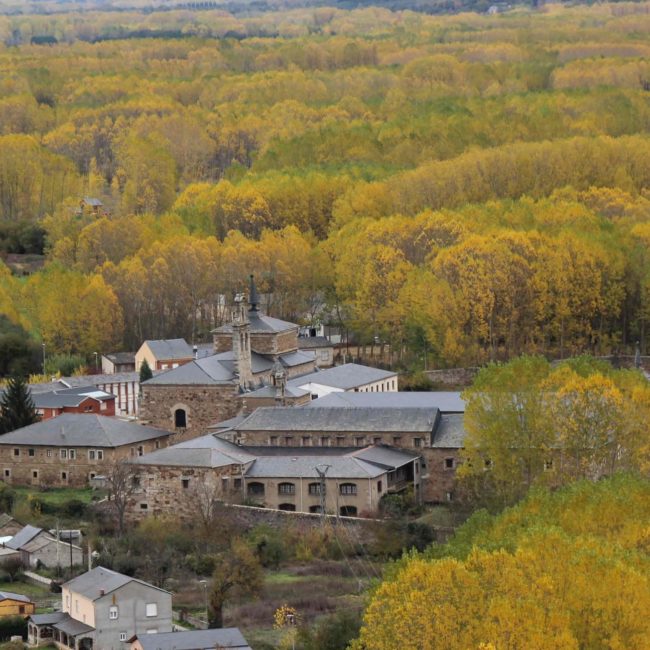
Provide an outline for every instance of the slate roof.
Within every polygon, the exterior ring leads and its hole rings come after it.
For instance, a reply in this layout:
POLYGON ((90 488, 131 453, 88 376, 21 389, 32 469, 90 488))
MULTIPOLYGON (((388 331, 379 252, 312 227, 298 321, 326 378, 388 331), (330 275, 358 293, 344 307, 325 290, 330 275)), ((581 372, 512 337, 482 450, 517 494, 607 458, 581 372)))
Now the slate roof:
POLYGON ((465 432, 464 425, 464 418, 463 414, 443 414, 441 418, 432 440, 432 447, 438 448, 461 449, 464 445, 465 432))
POLYGON ((119 365, 126 364, 135 364, 135 352, 117 352, 115 353, 108 353, 101 356, 106 358, 115 364, 119 365))
POLYGON ((313 363, 315 360, 315 353, 311 352, 294 351, 281 355, 279 359, 283 367, 293 367, 309 363, 313 363))
POLYGON ((371 407, 394 408, 438 408, 441 413, 465 413, 465 402, 461 397, 461 392, 441 391, 422 392, 396 391, 394 392, 334 392, 312 401, 301 408, 328 407, 371 407))
POLYGON ((311 336, 307 337, 298 337, 298 345, 299 349, 308 349, 327 348, 335 346, 330 340, 323 336, 311 336))
POLYGON ((93 197, 84 197, 83 199, 84 203, 90 206, 95 207, 99 207, 103 206, 103 204, 101 200, 93 197))
POLYGON ((76 637, 77 635, 93 632, 95 628, 73 618, 66 614, 66 617, 53 624, 53 627, 61 631, 70 636, 76 637))
POLYGON ((432 433, 440 411, 436 407, 426 408, 324 408, 264 407, 257 409, 243 422, 232 428, 236 431, 278 431, 287 432, 291 431, 342 432, 348 431, 359 432, 413 432, 432 433))
MULTIPOLYGON (((139 382, 139 373, 134 371, 132 372, 123 372, 117 373, 88 375, 68 377, 64 377, 56 381, 31 384, 29 386, 32 396, 38 394, 67 388, 88 386, 89 385, 97 386, 112 383, 114 384, 128 382, 139 382)), ((154 377, 162 372, 154 369, 153 373, 154 377)))
MULTIPOLYGON (((240 398, 252 397, 255 398, 275 398, 276 390, 274 386, 266 386, 240 395, 240 398)), ((285 386, 285 395, 291 397, 300 397, 310 393, 308 391, 299 387, 285 386)))
POLYGON ((30 621, 37 625, 52 625, 57 623, 70 616, 66 613, 62 612, 52 612, 54 613, 38 614, 34 614, 30 616, 30 621))
POLYGON ((12 516, 6 513, 2 513, 1 515, 0 513, 0 528, 4 527, 10 523, 15 520, 12 516))
POLYGON ((223 628, 221 629, 198 630, 151 634, 144 634, 136 637, 144 650, 205 650, 217 648, 244 650, 252 650, 238 628, 223 628))
POLYGON ((243 448, 218 438, 213 434, 207 434, 164 449, 157 450, 131 460, 130 462, 140 465, 154 465, 188 467, 207 467, 211 468, 244 464, 252 461, 256 457, 249 453, 243 448))
MULTIPOLYGON (((298 325, 293 323, 261 314, 256 311, 249 310, 247 313, 250 325, 249 326, 251 333, 279 333, 294 329, 298 330, 298 325)), ((231 323, 227 323, 213 330, 213 333, 232 333, 233 329, 231 323)))
POLYGON ((350 363, 317 371, 291 379, 288 383, 293 386, 303 387, 311 383, 337 388, 344 390, 349 390, 357 387, 391 378, 396 377, 397 373, 358 364, 350 363))
POLYGON ((0 591, 0 601, 9 599, 27 603, 31 603, 32 602, 30 598, 24 595, 12 592, 6 591, 0 591))
MULTIPOLYGON (((260 455, 245 472, 246 478, 318 478, 317 466, 328 465, 327 478, 352 479, 375 478, 390 470, 412 462, 418 455, 393 448, 379 446, 360 449, 330 448, 278 448, 281 454, 260 455)), ((258 446, 257 451, 263 451, 258 446)))
POLYGON ((193 358, 193 351, 191 346, 182 338, 176 339, 152 340, 148 340, 144 342, 155 356, 157 360, 161 361, 166 360, 193 358))
POLYGON ((4 445, 61 446, 86 447, 116 447, 170 435, 169 432, 113 417, 91 414, 64 413, 58 417, 44 420, 3 435, 0 439, 0 447, 4 445))
POLYGON ((23 529, 16 534, 10 541, 5 544, 6 547, 11 549, 18 550, 20 549, 30 542, 44 530, 27 524, 23 529))
POLYGON ((169 593, 164 590, 143 581, 124 575, 103 567, 99 566, 67 582, 62 585, 71 591, 93 601, 133 581, 165 593, 169 593))
POLYGON ((221 431, 229 429, 234 426, 244 421, 249 415, 236 415, 238 416, 221 421, 212 424, 207 427, 210 430, 216 430, 221 431))
POLYGON ((31 396, 36 408, 54 408, 77 407, 84 401, 89 398, 101 401, 107 401, 114 400, 115 396, 110 393, 100 390, 95 385, 86 385, 84 386, 58 389, 50 392, 37 393, 31 396))

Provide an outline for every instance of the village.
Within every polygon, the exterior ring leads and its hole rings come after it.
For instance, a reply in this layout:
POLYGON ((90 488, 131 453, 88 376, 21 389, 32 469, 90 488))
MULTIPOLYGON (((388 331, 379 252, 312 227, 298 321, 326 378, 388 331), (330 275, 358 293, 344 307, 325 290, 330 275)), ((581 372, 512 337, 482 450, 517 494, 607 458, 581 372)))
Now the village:
MULTIPOLYGON (((428 506, 453 502, 458 452, 463 447, 465 402, 458 391, 400 391, 398 373, 366 365, 334 362, 334 342, 311 331, 302 336, 298 325, 264 315, 252 275, 247 293, 236 296, 230 322, 213 330, 213 344, 190 345, 183 339, 145 341, 135 354, 107 353, 101 357, 102 374, 60 378, 28 387, 39 421, 0 436, 0 465, 5 488, 94 493, 98 501, 95 507, 116 519, 118 534, 148 518, 196 523, 198 518, 207 523, 229 507, 229 516, 249 518, 276 526, 298 526, 363 528, 380 521, 394 504, 422 512, 428 506)), ((97 555, 79 531, 45 530, 5 515, 1 563, 20 562, 37 581, 40 568, 74 578, 63 583, 61 606, 52 613, 38 614, 29 598, 11 612, 28 614, 28 643, 35 646, 53 643, 59 648, 149 648, 144 635, 157 632, 156 648, 248 647, 237 629, 175 633, 168 647, 163 638, 176 627, 171 615, 171 595, 164 589, 96 565, 97 555)), ((6 603, 22 603, 25 596, 5 591, 6 603)))

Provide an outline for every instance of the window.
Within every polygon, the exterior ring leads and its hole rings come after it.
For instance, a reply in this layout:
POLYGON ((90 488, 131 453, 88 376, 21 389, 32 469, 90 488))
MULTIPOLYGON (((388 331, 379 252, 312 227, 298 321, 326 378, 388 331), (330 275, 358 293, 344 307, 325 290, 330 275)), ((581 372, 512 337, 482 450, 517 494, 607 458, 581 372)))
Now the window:
POLYGON ((140 510, 148 510, 148 504, 146 503, 140 503, 140 510))
POLYGON ((312 513, 316 513, 320 514, 322 511, 320 505, 309 506, 309 512, 312 513))
POLYGON ((186 428, 187 424, 187 417, 185 409, 176 409, 174 412, 174 422, 176 428, 186 428))
POLYGON ((446 500, 449 502, 453 501, 453 493, 451 492, 446 492, 446 500))
POLYGON ((144 448, 141 444, 137 449, 137 455, 139 456, 143 456, 144 452, 144 448))
POLYGON ((161 447, 161 442, 158 440, 156 440, 155 443, 155 449, 160 449, 161 447))
POLYGON ((309 446, 311 440, 309 436, 303 436, 301 439, 302 446, 309 446))
POLYGON ((355 446, 358 447, 362 447, 364 444, 364 438, 362 437, 355 437, 355 446))
POLYGON ((263 496, 265 492, 265 487, 263 483, 257 482, 253 482, 248 484, 247 489, 248 487, 248 494, 254 496, 263 496))
POLYGON ((188 489, 190 484, 190 480, 187 478, 183 478, 182 480, 181 478, 182 488, 184 489, 188 489))
POLYGON ((19 608, 19 614, 24 614, 25 612, 25 607, 24 605, 20 605, 19 608))
POLYGON ((282 503, 278 505, 278 509, 280 510, 294 512, 296 511, 296 507, 295 504, 287 503, 282 503))
POLYGON ((377 482, 377 492, 380 493, 382 492, 382 482, 381 480, 377 482))
POLYGON ((401 436, 394 436, 393 439, 393 445, 396 446, 400 446, 401 442, 401 436))
POLYGON ((353 506, 347 505, 345 506, 341 506, 340 511, 340 515, 345 517, 346 516, 356 516, 357 514, 357 510, 356 506, 353 506))
POLYGON ((97 460, 103 460, 103 450, 97 450, 96 453, 97 460))
POLYGON ((34 479, 38 479, 38 476, 39 474, 38 470, 33 470, 32 473, 32 478, 34 479))
POLYGON ((269 439, 269 445, 273 446, 277 446, 278 442, 278 437, 276 436, 270 436, 269 439))
POLYGON ((345 446, 345 437, 343 436, 337 436, 336 439, 336 446, 342 447, 340 446, 345 446))
POLYGON ((11 475, 11 470, 9 469, 4 469, 4 474, 5 478, 9 478, 11 475))
POLYGON ((291 495, 295 494, 295 484, 288 482, 283 482, 278 485, 278 494, 287 494, 291 495))
POLYGON ((96 457, 95 452, 94 450, 89 450, 88 453, 88 459, 91 460, 95 460, 96 457))
POLYGON ((242 479, 240 478, 235 478, 234 481, 234 489, 241 489, 242 483, 242 479))
POLYGON ((330 440, 329 436, 321 436, 320 441, 320 446, 329 446, 329 440, 330 440))
POLYGON ((420 449, 422 441, 421 438, 414 438, 413 441, 413 446, 420 449))
POLYGON ((90 405, 84 407, 84 412, 92 412, 92 406, 90 405))
POLYGON ((28 456, 30 457, 34 457, 35 455, 35 450, 33 449, 29 449, 28 452, 28 456))
POLYGON ((373 443, 374 445, 378 445, 381 444, 382 440, 381 437, 374 437, 373 439, 373 443))
POLYGON ((14 449, 13 451, 13 455, 16 457, 20 456, 20 449, 14 449))
POLYGON ((454 462, 454 458, 445 458, 444 463, 445 470, 446 469, 454 469, 455 464, 454 462))
POLYGON ((308 487, 308 492, 310 495, 314 495, 319 496, 321 493, 321 484, 317 482, 313 483, 310 483, 308 487))
POLYGON ((61 480, 63 481, 67 481, 67 472, 61 472, 61 480))
POLYGON ((157 616, 157 604, 155 603, 147 603, 146 606, 146 617, 153 617, 157 616))
POLYGON ((118 607, 116 606, 110 606, 109 609, 109 618, 110 620, 114 620, 118 619, 119 614, 118 611, 118 607))
POLYGON ((63 459, 67 459, 67 450, 65 449, 61 449, 60 452, 60 458, 63 459))
POLYGON ((284 441, 284 445, 287 446, 293 446, 293 436, 285 436, 284 441))
POLYGON ((76 450, 74 449, 70 449, 69 452, 69 459, 74 460, 76 457, 76 450))
POLYGON ((48 458, 53 456, 53 451, 51 449, 47 449, 46 451, 46 455, 48 458))
POLYGON ((222 485, 222 492, 224 493, 228 492, 229 486, 229 481, 228 477, 222 477, 221 483, 222 485))
POLYGON ((340 485, 339 491, 341 495, 357 495, 357 485, 353 483, 344 483, 340 485))
POLYGON ((119 636, 119 640, 124 642, 125 641, 127 640, 127 633, 125 632, 120 632, 119 636))

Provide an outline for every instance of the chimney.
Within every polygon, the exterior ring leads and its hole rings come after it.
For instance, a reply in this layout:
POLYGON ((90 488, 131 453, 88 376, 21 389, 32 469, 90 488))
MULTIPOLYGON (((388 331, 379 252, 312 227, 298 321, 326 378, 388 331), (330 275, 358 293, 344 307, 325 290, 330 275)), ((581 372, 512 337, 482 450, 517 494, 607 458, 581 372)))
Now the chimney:
POLYGON ((194 359, 198 359, 198 347, 195 343, 193 346, 193 353, 194 359))
POLYGON ((102 587, 100 590, 100 596, 104 596, 105 595, 105 591, 102 587))
POLYGON ((243 307, 244 303, 244 295, 238 294, 235 299, 236 305, 232 327, 232 347, 236 370, 238 377, 240 389, 245 390, 249 388, 252 382, 251 350, 250 345, 250 323, 246 313, 243 307))

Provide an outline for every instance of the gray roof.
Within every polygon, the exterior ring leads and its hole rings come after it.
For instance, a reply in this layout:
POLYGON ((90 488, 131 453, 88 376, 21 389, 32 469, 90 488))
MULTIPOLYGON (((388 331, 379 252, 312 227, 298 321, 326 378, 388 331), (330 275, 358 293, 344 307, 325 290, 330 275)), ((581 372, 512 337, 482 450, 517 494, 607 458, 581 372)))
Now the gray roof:
POLYGON ((420 392, 398 391, 394 392, 334 392, 312 401, 302 408, 327 407, 372 407, 395 408, 438 408, 441 413, 463 413, 465 409, 465 402, 461 397, 461 392, 442 391, 420 392))
POLYGON ((246 415, 236 415, 238 416, 221 421, 212 424, 207 427, 210 430, 218 430, 220 431, 228 429, 244 421, 248 416, 246 415))
POLYGON ((5 544, 5 546, 11 549, 18 550, 20 549, 31 541, 44 530, 27 524, 23 529, 16 534, 12 539, 5 544))
POLYGON ((291 379, 288 383, 294 386, 302 387, 311 383, 348 390, 361 386, 397 376, 397 373, 367 366, 351 363, 343 365, 321 370, 291 379))
POLYGON ((325 408, 265 407, 257 409, 240 424, 232 428, 236 431, 274 431, 287 432, 291 431, 374 432, 413 432, 432 433, 439 413, 436 407, 426 408, 325 408))
POLYGON ((116 572, 106 568, 99 566, 65 583, 63 586, 80 595, 94 601, 115 590, 133 581, 156 590, 169 593, 164 590, 142 581, 116 572))
POLYGON ((191 346, 182 338, 177 339, 149 340, 144 342, 155 356, 158 361, 164 360, 185 359, 193 357, 193 351, 191 346))
POLYGON ((70 636, 76 636, 94 631, 94 628, 67 615, 67 616, 54 624, 53 627, 61 631, 70 636))
POLYGON ((465 434, 464 423, 464 414, 443 414, 441 418, 432 440, 432 447, 438 448, 461 449, 464 445, 465 434))
POLYGON ((309 363, 313 363, 315 360, 315 352, 310 352, 295 351, 280 355, 279 359, 283 367, 293 367, 309 363))
POLYGON ((151 634, 144 634, 137 637, 144 650, 205 650, 217 648, 234 648, 238 650, 250 650, 250 647, 238 628, 223 628, 219 629, 198 630, 151 634))
MULTIPOLYGON (((257 311, 250 310, 247 312, 250 325, 250 333, 278 333, 294 329, 298 330, 298 325, 293 323, 282 320, 261 314, 257 311)), ((213 333, 232 333, 232 324, 228 323, 213 330, 213 333)))
POLYGON ((57 417, 41 421, 3 435, 0 439, 0 445, 66 446, 81 447, 117 447, 170 435, 169 432, 113 417, 90 414, 65 413, 57 417))
POLYGON ((418 455, 406 451, 382 446, 361 449, 331 448, 275 448, 274 452, 263 456, 264 448, 256 447, 255 450, 261 454, 246 471, 245 478, 319 478, 317 467, 327 465, 327 478, 352 479, 375 478, 390 470, 412 462, 418 455))
MULTIPOLYGON (((263 386, 263 387, 243 394, 239 397, 244 398, 250 397, 257 398, 275 398, 276 394, 276 388, 273 386, 263 386)), ((287 386, 285 388, 285 395, 291 397, 300 397, 309 394, 309 391, 297 387, 287 386)))
POLYGON ((101 200, 97 198, 91 197, 84 197, 83 201, 88 205, 95 207, 99 207, 103 206, 103 204, 101 200))
POLYGON ((249 453, 243 448, 218 438, 215 434, 207 434, 164 449, 157 450, 131 460, 133 464, 144 465, 177 466, 184 467, 208 467, 212 468, 233 465, 240 465, 252 461, 255 457, 249 453))
POLYGON ((38 392, 32 395, 33 400, 36 408, 54 408, 77 407, 84 401, 90 398, 99 401, 107 401, 114 400, 115 396, 109 393, 99 389, 93 385, 86 385, 84 386, 58 389, 50 392, 38 392))
POLYGON ((135 364, 135 352, 117 352, 115 353, 109 353, 101 355, 112 362, 116 364, 135 364))
POLYGON ((70 616, 66 613, 62 612, 52 612, 54 613, 38 614, 34 614, 30 616, 30 621, 37 625, 52 625, 61 621, 65 618, 70 616))
POLYGON ((330 340, 323 336, 312 336, 308 337, 298 337, 298 345, 299 349, 306 349, 327 348, 335 346, 330 340))
POLYGON ((17 521, 11 515, 6 513, 2 513, 1 515, 0 513, 0 528, 4 527, 13 521, 17 521))
MULTIPOLYGON (((65 377, 55 381, 30 384, 30 391, 33 396, 39 393, 50 392, 54 390, 91 385, 95 386, 128 382, 139 382, 139 373, 134 371, 132 372, 126 372, 65 377)), ((159 375, 161 371, 153 370, 154 376, 159 375)))
POLYGON ((24 595, 12 592, 6 591, 0 591, 0 601, 8 599, 16 600, 22 602, 28 603, 32 602, 30 598, 24 595))

